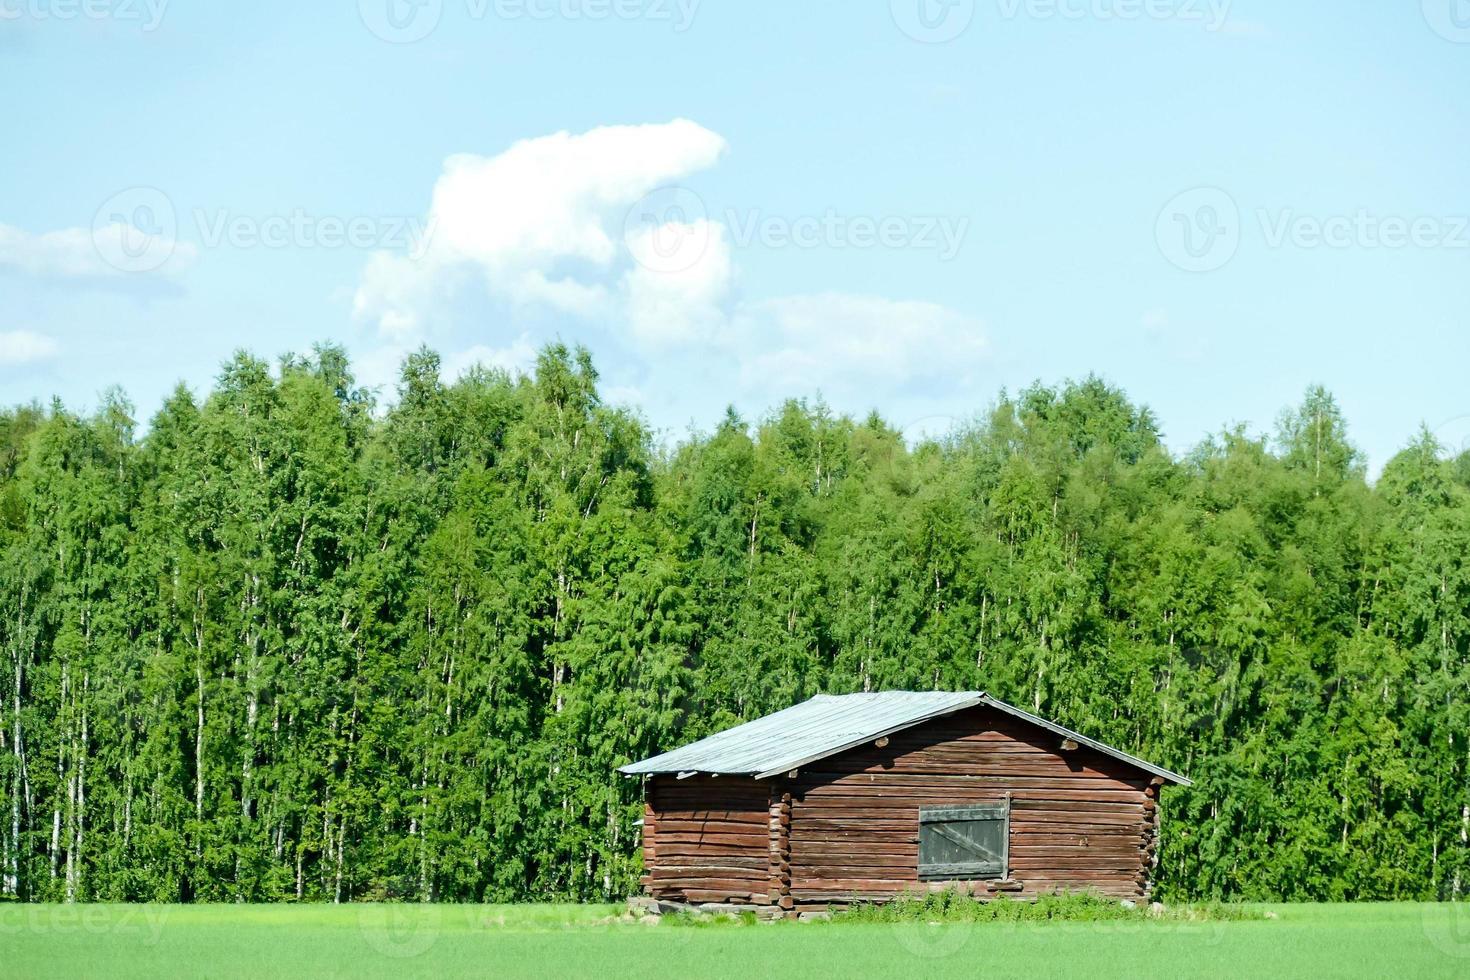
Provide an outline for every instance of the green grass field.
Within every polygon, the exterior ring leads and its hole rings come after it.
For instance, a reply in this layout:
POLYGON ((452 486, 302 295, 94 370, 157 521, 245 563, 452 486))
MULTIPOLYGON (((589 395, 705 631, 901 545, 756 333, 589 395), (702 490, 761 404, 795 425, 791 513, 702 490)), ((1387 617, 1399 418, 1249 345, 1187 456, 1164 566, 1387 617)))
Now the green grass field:
POLYGON ((1463 905, 1270 905, 1277 918, 1245 922, 1001 923, 962 925, 827 923, 692 926, 608 921, 622 909, 604 906, 0 906, 0 977, 240 977, 284 976, 702 977, 864 977, 868 976, 1061 977, 1455 977, 1470 977, 1470 909, 1463 905))

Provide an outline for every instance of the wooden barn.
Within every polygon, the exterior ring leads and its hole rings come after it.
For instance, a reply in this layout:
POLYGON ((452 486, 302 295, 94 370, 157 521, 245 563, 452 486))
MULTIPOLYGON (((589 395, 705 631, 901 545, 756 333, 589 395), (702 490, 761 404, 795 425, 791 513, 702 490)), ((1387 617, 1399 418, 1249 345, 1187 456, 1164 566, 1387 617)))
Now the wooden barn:
POLYGON ((1164 784, 1189 784, 1183 777, 978 692, 882 693, 822 696, 619 770, 645 779, 646 801, 642 840, 647 895, 670 902, 751 904, 788 910, 882 899, 925 890, 958 888, 978 896, 1034 897, 1047 892, 1090 890, 1116 898, 1148 899, 1159 824, 1158 797, 1164 784))

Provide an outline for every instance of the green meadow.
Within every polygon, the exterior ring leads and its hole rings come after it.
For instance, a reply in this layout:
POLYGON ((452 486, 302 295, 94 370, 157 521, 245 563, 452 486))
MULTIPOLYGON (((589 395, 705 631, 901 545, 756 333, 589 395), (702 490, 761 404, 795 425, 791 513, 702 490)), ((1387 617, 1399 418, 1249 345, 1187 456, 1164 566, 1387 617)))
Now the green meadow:
POLYGON ((6 978, 87 977, 456 977, 869 977, 1194 977, 1464 977, 1470 974, 1470 908, 1464 904, 1261 905, 1272 917, 1252 921, 1002 922, 970 924, 815 922, 685 924, 622 921, 615 906, 321 905, 0 906, 0 975, 6 978))

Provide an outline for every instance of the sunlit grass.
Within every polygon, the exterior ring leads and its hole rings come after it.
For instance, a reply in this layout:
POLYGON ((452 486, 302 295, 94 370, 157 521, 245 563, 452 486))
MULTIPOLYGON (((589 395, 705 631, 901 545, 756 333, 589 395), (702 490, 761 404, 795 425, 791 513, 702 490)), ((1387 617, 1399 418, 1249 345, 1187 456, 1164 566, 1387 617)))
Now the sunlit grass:
POLYGON ((1154 917, 1083 908, 1071 899, 1068 911, 1042 919, 1020 916, 981 922, 948 919, 958 904, 939 916, 916 908, 860 912, 827 924, 729 920, 714 928, 679 928, 676 924, 627 921, 620 907, 557 905, 0 906, 0 977, 314 977, 318 976, 687 977, 1085 977, 1462 977, 1470 975, 1470 906, 1399 904, 1232 907, 1222 918, 1154 917))

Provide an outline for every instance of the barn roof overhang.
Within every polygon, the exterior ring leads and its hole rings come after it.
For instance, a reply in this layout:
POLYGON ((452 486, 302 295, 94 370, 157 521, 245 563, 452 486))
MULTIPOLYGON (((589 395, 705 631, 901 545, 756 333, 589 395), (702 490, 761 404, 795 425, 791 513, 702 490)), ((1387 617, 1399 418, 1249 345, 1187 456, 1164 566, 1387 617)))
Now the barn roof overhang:
POLYGON ((880 738, 968 708, 989 706, 1080 745, 1086 746, 1164 780, 1181 785, 1193 785, 1185 777, 1025 711, 982 692, 877 692, 837 696, 823 695, 646 760, 621 767, 618 771, 630 775, 680 774, 735 775, 765 779, 781 775, 880 738))

